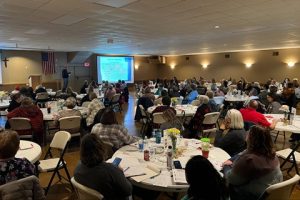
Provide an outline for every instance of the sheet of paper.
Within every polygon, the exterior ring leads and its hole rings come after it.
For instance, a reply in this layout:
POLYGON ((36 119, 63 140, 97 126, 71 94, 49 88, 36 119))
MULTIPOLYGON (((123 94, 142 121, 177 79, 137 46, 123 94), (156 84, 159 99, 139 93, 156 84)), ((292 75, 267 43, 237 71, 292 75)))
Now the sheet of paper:
POLYGON ((19 148, 20 150, 24 150, 33 148, 33 147, 32 143, 27 143, 29 142, 23 143, 24 142, 20 143, 20 147, 19 148))
POLYGON ((157 185, 155 186, 167 187, 173 185, 173 181, 171 175, 169 171, 162 171, 160 175, 153 178, 154 179, 149 179, 144 182, 146 182, 150 184, 157 185))
POLYGON ((179 184, 187 184, 186 178, 185 175, 185 170, 183 169, 173 169, 172 171, 173 175, 173 179, 174 183, 179 184))
POLYGON ((125 169, 124 170, 125 177, 129 177, 138 176, 145 175, 146 173, 146 172, 145 168, 144 168, 140 166, 131 166, 133 167, 129 167, 125 169))
POLYGON ((146 173, 145 175, 137 176, 132 177, 132 179, 136 181, 136 182, 140 182, 155 176, 159 173, 157 173, 147 168, 145 168, 145 173, 146 173))

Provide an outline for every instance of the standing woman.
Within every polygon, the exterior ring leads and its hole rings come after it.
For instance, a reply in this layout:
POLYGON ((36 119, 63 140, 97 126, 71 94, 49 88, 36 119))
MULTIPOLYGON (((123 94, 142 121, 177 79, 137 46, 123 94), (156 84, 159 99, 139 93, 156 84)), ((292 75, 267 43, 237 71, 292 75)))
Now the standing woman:
POLYGON ((268 128, 264 128, 256 125, 251 128, 249 133, 247 137, 247 149, 239 155, 235 156, 223 163, 223 168, 224 174, 230 186, 230 194, 231 200, 249 200, 258 199, 264 192, 266 188, 273 184, 278 183, 282 181, 282 173, 280 169, 280 163, 275 153, 273 146, 273 142, 268 128))

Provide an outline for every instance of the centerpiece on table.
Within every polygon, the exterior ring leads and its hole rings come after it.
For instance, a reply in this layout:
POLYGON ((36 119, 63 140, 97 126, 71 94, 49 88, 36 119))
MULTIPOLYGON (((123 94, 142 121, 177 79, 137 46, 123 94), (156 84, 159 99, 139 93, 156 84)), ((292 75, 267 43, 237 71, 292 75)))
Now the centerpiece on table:
POLYGON ((166 132, 170 138, 171 139, 173 152, 176 153, 177 138, 180 136, 180 130, 176 128, 169 128, 171 129, 167 129, 166 132))
POLYGON ((0 101, 3 102, 3 100, 6 96, 7 98, 7 92, 5 91, 0 91, 0 101))
POLYGON ((176 106, 178 102, 178 98, 176 97, 172 97, 171 100, 171 104, 174 108, 176 106))
POLYGON ((290 113, 289 106, 285 105, 282 105, 279 110, 283 112, 284 113, 284 117, 283 121, 284 125, 287 125, 289 122, 288 121, 290 117, 289 116, 290 113))

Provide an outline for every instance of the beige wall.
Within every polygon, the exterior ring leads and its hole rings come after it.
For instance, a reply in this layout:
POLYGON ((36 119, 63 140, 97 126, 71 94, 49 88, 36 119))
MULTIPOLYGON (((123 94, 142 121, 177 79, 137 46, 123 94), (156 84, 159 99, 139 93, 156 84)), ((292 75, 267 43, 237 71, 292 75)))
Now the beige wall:
MULTIPOLYGON (((294 77, 300 78, 300 48, 294 49, 254 51, 231 53, 229 59, 224 58, 225 53, 209 54, 205 54, 189 56, 189 60, 185 60, 187 56, 168 56, 166 64, 152 64, 148 63, 147 57, 139 56, 135 56, 135 64, 138 68, 134 70, 134 75, 135 81, 139 81, 160 78, 171 78, 174 76, 181 80, 192 77, 198 78, 201 76, 207 79, 215 78, 219 79, 231 77, 238 79, 242 76, 251 81, 258 81, 262 82, 271 77, 281 81, 285 77, 295 78, 294 77), (293 60, 296 63, 294 67, 289 68, 286 63, 293 60), (253 64, 251 68, 246 68, 245 63, 251 60, 253 64), (204 70, 201 63, 209 63, 208 67, 204 70), (278 51, 280 56, 272 56, 273 51, 278 51), (176 67, 173 69, 170 68, 171 65, 176 67)), ((41 52, 27 51, 17 51, 3 50, 2 54, 2 58, 7 57, 9 60, 7 69, 2 64, 3 85, 11 85, 18 84, 22 85, 28 83, 28 76, 32 74, 42 74, 41 59, 41 52)), ((96 53, 90 57, 91 68, 87 68, 80 66, 68 66, 68 69, 71 73, 69 85, 78 92, 84 80, 97 80, 97 74, 96 53)), ((61 83, 61 71, 67 62, 67 53, 61 52, 55 52, 56 64, 56 74, 41 77, 44 83, 54 83, 60 87, 61 83)))
MULTIPOLYGON (((7 64, 8 66, 6 69, 2 63, 2 72, 3 82, 2 86, 13 85, 23 85, 28 83, 28 79, 29 75, 34 75, 38 74, 42 75, 42 81, 44 85, 49 86, 47 85, 55 86, 55 89, 59 89, 62 83, 61 72, 63 68, 67 65, 67 53, 63 52, 55 52, 55 57, 56 73, 52 75, 48 75, 46 76, 42 74, 41 52, 33 51, 18 51, 2 50, 2 58, 8 57, 6 58, 9 60, 7 64)), ((73 88, 75 91, 79 91, 85 79, 90 80, 91 75, 90 68, 86 68, 82 66, 75 66, 69 65, 67 70, 71 72, 69 80, 69 86, 73 88)))
POLYGON ((225 53, 193 55, 193 56, 178 56, 167 57, 167 64, 159 67, 158 72, 160 78, 170 78, 174 76, 181 80, 192 77, 196 77, 197 79, 201 76, 207 79, 215 78, 218 80, 231 77, 238 79, 242 76, 251 81, 258 81, 262 82, 271 77, 272 77, 278 80, 282 80, 286 77, 295 78, 293 77, 300 78, 300 62, 300 52, 300 48, 296 49, 274 50, 254 51, 231 53, 226 54, 230 54, 230 58, 226 59, 224 58, 225 53), (291 68, 287 66, 287 62, 292 61, 296 62, 295 66, 291 68), (250 68, 246 68, 245 64, 246 62, 254 63, 250 68), (272 56, 273 51, 278 51, 280 56, 272 56), (207 68, 203 70, 202 63, 205 63, 209 64, 207 68), (176 68, 171 69, 172 64, 176 68), (190 58, 186 61, 186 57, 190 58))

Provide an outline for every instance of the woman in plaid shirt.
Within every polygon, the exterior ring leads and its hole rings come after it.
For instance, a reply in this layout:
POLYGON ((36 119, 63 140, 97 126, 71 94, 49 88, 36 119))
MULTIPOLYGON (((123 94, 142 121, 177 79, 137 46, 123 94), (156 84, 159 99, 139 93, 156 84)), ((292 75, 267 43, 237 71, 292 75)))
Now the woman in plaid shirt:
POLYGON ((94 134, 98 135, 101 139, 103 141, 112 145, 114 149, 118 149, 123 146, 129 144, 136 142, 139 138, 132 136, 128 134, 128 130, 122 125, 118 124, 117 120, 116 119, 115 114, 113 110, 109 108, 106 108, 103 112, 100 121, 100 123, 95 124, 92 129, 91 133, 94 134))

